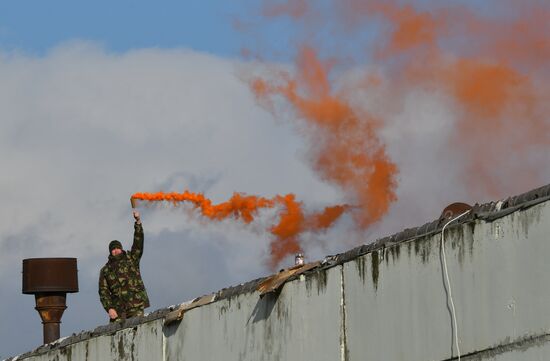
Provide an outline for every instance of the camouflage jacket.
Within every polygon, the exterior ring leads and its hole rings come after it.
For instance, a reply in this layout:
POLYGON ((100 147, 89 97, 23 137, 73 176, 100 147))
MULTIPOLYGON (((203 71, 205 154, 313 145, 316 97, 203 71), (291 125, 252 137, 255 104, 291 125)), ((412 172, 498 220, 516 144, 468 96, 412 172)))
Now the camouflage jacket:
POLYGON ((116 310, 118 314, 134 310, 142 310, 149 306, 149 301, 140 272, 140 260, 143 253, 144 239, 144 235, 142 225, 135 223, 134 228, 134 239, 131 251, 125 251, 121 254, 116 256, 109 255, 108 261, 100 271, 99 282, 99 294, 101 303, 106 311, 112 308, 116 310))

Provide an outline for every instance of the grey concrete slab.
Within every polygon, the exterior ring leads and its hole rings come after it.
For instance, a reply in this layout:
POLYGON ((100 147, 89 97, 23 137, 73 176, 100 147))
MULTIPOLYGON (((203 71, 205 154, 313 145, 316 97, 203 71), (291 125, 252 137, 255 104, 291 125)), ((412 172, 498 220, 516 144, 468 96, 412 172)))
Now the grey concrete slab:
MULTIPOLYGON (((550 252, 550 222, 550 203, 546 202, 489 223, 481 221, 456 227, 446 232, 447 262, 458 326, 459 347, 462 354, 473 352, 523 335, 542 334, 550 330, 550 288, 544 287, 550 274, 550 263, 546 260, 550 252)), ((457 355, 453 342, 454 337, 444 280, 440 246, 441 234, 424 238, 361 257, 344 265, 346 306, 350 360, 443 360, 457 355)))
POLYGON ((163 345, 162 320, 155 321, 141 324, 133 328, 129 328, 121 330, 111 335, 104 335, 92 338, 57 349, 41 355, 37 355, 24 359, 30 361, 75 361, 79 360, 86 361, 140 361, 163 360, 163 345))
POLYGON ((279 296, 266 296, 260 300, 258 292, 240 295, 192 310, 185 314, 181 323, 170 326, 165 330, 166 340, 166 360, 247 360, 254 361, 307 359, 332 361, 340 359, 341 349, 341 325, 340 321, 341 279, 340 267, 325 271, 321 271, 285 284, 279 296))

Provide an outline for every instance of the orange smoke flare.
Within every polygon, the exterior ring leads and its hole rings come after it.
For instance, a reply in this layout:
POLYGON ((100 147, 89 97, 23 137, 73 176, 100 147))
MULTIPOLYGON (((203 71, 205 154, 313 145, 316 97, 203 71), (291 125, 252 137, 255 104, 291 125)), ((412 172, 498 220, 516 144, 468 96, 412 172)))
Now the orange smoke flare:
POLYGON ((334 223, 344 212, 350 208, 349 206, 344 206, 339 205, 327 207, 321 212, 313 214, 309 217, 308 222, 311 228, 316 229, 327 229, 331 227, 334 223))
POLYGON ((166 193, 162 192, 150 193, 136 193, 131 196, 132 204, 137 205, 136 200, 151 202, 166 202, 177 204, 184 202, 190 203, 205 217, 212 220, 219 221, 230 218, 241 220, 245 223, 251 223, 261 209, 279 207, 281 208, 279 222, 268 229, 274 237, 270 245, 272 258, 269 262, 270 267, 275 268, 285 257, 302 251, 299 241, 300 234, 307 231, 312 232, 320 232, 331 226, 349 207, 341 206, 327 207, 322 213, 304 214, 302 203, 296 201, 294 194, 288 194, 284 196, 276 196, 270 199, 236 192, 228 201, 216 204, 202 194, 186 191, 182 193, 166 193))
POLYGON ((370 115, 358 113, 347 103, 343 97, 333 93, 328 77, 329 67, 321 63, 313 48, 303 47, 300 52, 297 63, 297 74, 294 78, 288 73, 281 75, 282 85, 270 83, 260 77, 251 81, 251 88, 261 102, 268 103, 273 95, 282 95, 290 103, 297 114, 307 124, 306 128, 316 146, 312 150, 313 166, 323 179, 339 186, 352 199, 360 211, 354 214, 357 223, 363 228, 370 226, 386 214, 391 203, 397 199, 395 194, 397 167, 389 159, 382 144, 376 135, 377 119, 370 115))
MULTIPOLYGON (((271 16, 288 15, 290 20, 296 20, 296 30, 304 32, 292 35, 292 39, 307 39, 296 62, 297 74, 293 79, 288 74, 278 80, 287 86, 274 86, 264 79, 252 81, 252 89, 261 100, 276 94, 283 95, 301 118, 318 120, 315 126, 323 126, 339 109, 333 98, 327 69, 317 57, 312 62, 308 53, 316 54, 318 49, 330 59, 341 59, 349 63, 350 54, 340 53, 340 43, 348 43, 368 31, 378 36, 373 46, 375 64, 366 64, 370 69, 373 65, 383 73, 384 90, 394 109, 403 103, 405 96, 417 90, 448 95, 455 103, 452 112, 455 117, 454 130, 448 140, 448 150, 466 163, 462 172, 462 181, 473 197, 501 197, 544 181, 545 171, 532 159, 543 159, 536 153, 547 152, 550 144, 550 123, 547 116, 550 102, 549 76, 550 52, 550 4, 538 2, 494 2, 495 12, 489 18, 462 6, 410 1, 406 4, 396 0, 331 0, 323 2, 309 0, 302 7, 299 20, 290 8, 271 16), (312 107, 311 99, 320 102, 327 104, 323 109, 312 107), (372 28, 373 20, 381 20, 382 24, 376 33, 372 28)), ((323 177, 343 187, 345 176, 327 177, 324 167, 331 168, 329 164, 319 164, 320 155, 314 164, 323 177)), ((392 184, 396 170, 389 161, 381 168, 387 168, 380 178, 380 184, 392 184)), ((349 90, 361 93, 365 83, 349 90)), ((373 128, 363 130, 372 140, 373 128)), ((358 70, 363 64, 352 62, 351 66, 358 70)), ((357 202, 363 205, 368 204, 367 196, 357 202)), ((393 200, 391 186, 382 187, 390 190, 389 201, 393 200)), ((364 45, 357 42, 356 50, 361 50, 364 45)), ((322 142, 331 138, 323 135, 322 142)), ((327 144, 328 148, 335 149, 333 144, 327 144)), ((333 72, 332 79, 339 79, 333 72)), ((370 192, 358 192, 363 196, 370 192)))
POLYGON ((183 193, 165 193, 161 192, 153 193, 136 193, 132 195, 132 199, 148 201, 165 201, 173 203, 188 202, 192 204, 201 211, 202 215, 210 219, 217 220, 222 220, 231 217, 238 219, 242 219, 245 223, 249 223, 253 221, 255 215, 259 209, 266 208, 272 208, 276 203, 272 200, 260 197, 245 195, 238 193, 234 193, 232 197, 227 201, 216 205, 212 204, 211 200, 207 198, 202 194, 186 191, 183 193))
POLYGON ((550 145, 550 125, 544 113, 549 100, 548 74, 540 65, 550 63, 550 26, 542 20, 541 14, 549 15, 548 6, 535 7, 524 14, 525 18, 510 20, 506 18, 489 20, 478 16, 469 11, 453 9, 452 15, 445 9, 426 14, 408 6, 401 7, 392 1, 376 1, 371 10, 380 13, 393 27, 393 31, 387 41, 387 57, 398 55, 404 61, 400 72, 406 75, 404 79, 396 82, 400 88, 441 88, 454 98, 462 113, 455 125, 456 130, 449 144, 467 160, 466 172, 464 180, 476 197, 499 197, 522 188, 528 188, 541 172, 524 161, 510 162, 511 157, 507 156, 512 150, 516 159, 527 160, 534 149, 550 145), (405 46, 398 40, 402 30, 411 24, 411 18, 418 28, 410 34, 424 34, 413 39, 405 46), (456 38, 466 40, 465 45, 452 49, 442 47, 447 39, 451 41, 456 38))
POLYGON ((276 201, 284 205, 284 209, 281 213, 280 222, 272 227, 270 230, 272 234, 276 236, 277 241, 271 243, 271 253, 272 255, 271 266, 275 267, 286 255, 301 252, 302 250, 297 238, 300 233, 304 230, 304 216, 300 204, 295 199, 294 195, 290 194, 283 197, 279 196, 276 197, 276 201))

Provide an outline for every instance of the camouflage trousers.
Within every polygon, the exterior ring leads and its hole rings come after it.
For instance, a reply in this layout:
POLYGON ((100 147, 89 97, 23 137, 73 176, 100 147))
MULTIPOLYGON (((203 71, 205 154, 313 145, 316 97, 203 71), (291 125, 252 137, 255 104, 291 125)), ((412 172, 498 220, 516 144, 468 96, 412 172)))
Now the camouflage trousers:
POLYGON ((144 314, 144 309, 142 308, 137 308, 135 309, 131 309, 124 312, 122 312, 118 313, 118 317, 114 319, 110 319, 110 323, 119 322, 121 322, 129 318, 136 317, 142 317, 144 314))

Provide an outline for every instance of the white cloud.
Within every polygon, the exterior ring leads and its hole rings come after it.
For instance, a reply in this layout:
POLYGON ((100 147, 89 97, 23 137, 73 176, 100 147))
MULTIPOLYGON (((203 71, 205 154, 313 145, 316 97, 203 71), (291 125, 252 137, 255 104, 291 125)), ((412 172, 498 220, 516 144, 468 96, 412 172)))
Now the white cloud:
MULTIPOLYGON (((32 307, 32 297, 20 295, 21 259, 32 257, 78 257, 81 293, 69 296, 69 308, 63 319, 62 333, 66 334, 95 326, 107 320, 97 298, 97 274, 106 259, 108 240, 121 239, 128 248, 132 227, 129 196, 136 191, 181 191, 185 189, 204 191, 216 201, 225 200, 235 191, 266 195, 294 192, 304 199, 326 198, 332 189, 315 179, 314 174, 296 155, 302 143, 289 126, 273 121, 272 116, 256 105, 253 96, 237 75, 251 66, 186 50, 141 50, 112 55, 92 44, 75 42, 53 49, 48 55, 38 58, 17 54, 0 54, 0 198, 2 202, 0 209, 0 279, 4 306, 0 311, 3 325, 33 325, 27 337, 14 339, 6 326, 0 332, 2 356, 27 350, 40 342, 40 323, 32 307)), ((151 294, 152 310, 267 273, 268 237, 257 225, 244 226, 233 222, 213 225, 194 219, 181 209, 163 206, 142 209, 147 241, 142 267, 145 280, 151 294)))

